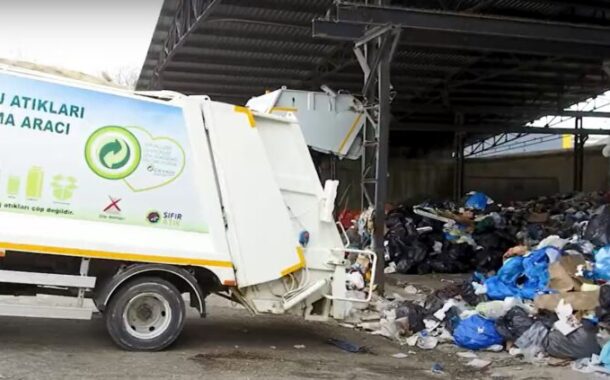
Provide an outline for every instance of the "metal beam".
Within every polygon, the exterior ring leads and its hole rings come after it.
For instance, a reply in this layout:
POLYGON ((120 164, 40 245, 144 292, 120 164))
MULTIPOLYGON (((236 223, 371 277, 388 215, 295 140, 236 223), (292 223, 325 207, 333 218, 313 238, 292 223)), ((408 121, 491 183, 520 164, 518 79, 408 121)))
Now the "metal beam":
POLYGON ((536 134, 550 134, 559 135, 563 134, 572 135, 610 135, 610 129, 594 129, 552 128, 515 126, 491 125, 463 125, 441 124, 430 124, 422 123, 418 124, 404 123, 391 126, 393 131, 406 131, 429 132, 454 132, 458 131, 471 133, 484 134, 511 133, 536 134))
MULTIPOLYGON (((475 104, 482 107, 491 106, 517 107, 532 100, 526 97, 508 97, 502 98, 473 94, 475 95, 460 94, 451 96, 452 103, 444 106, 449 108, 456 104, 475 104)), ((604 91, 600 91, 589 93, 583 96, 583 94, 574 94, 570 93, 566 94, 542 94, 537 102, 543 107, 567 107, 580 102, 590 97, 604 91)), ((399 105, 416 111, 416 104, 426 101, 424 104, 440 104, 442 99, 440 97, 422 98, 418 98, 411 94, 399 93, 395 98, 396 103, 403 101, 407 103, 399 105), (418 100, 418 102, 411 103, 412 100, 418 100)), ((394 108, 399 110, 399 107, 394 108)))
MULTIPOLYGON (((426 30, 409 29, 402 35, 401 46, 422 47, 432 47, 454 49, 461 52, 466 51, 500 52, 549 56, 556 56, 580 58, 601 59, 605 57, 610 57, 610 47, 603 47, 562 42, 549 41, 542 44, 534 40, 521 41, 511 37, 497 36, 464 35, 455 33, 426 30)), ((366 28, 364 24, 355 24, 350 22, 330 21, 316 18, 313 22, 313 27, 317 37, 339 40, 357 41, 365 32, 366 28)))
POLYGON ((552 107, 537 107, 517 106, 513 107, 507 106, 488 106, 484 105, 476 106, 453 106, 449 108, 438 105, 416 105, 417 112, 428 113, 451 112, 457 112, 469 115, 504 115, 508 116, 517 115, 545 114, 550 116, 573 117, 583 117, 606 118, 610 118, 610 112, 590 111, 559 110, 552 107))
POLYGON ((556 116, 580 118, 584 117, 599 118, 610 118, 610 112, 590 111, 576 111, 565 110, 557 112, 550 115, 556 116))
POLYGON ((491 150, 500 146, 506 145, 512 142, 520 139, 527 134, 517 133, 501 133, 501 134, 492 136, 489 138, 482 139, 470 146, 471 148, 466 155, 467 157, 472 156, 491 150))
POLYGON ((314 38, 322 38, 340 41, 351 41, 355 42, 361 39, 366 33, 366 26, 361 24, 356 24, 329 20, 317 18, 312 21, 312 32, 314 38))
POLYGON ((550 56, 561 56, 595 58, 610 57, 610 28, 502 17, 493 17, 451 12, 440 12, 417 9, 385 7, 347 3, 339 3, 336 8, 336 20, 314 19, 313 24, 314 36, 340 40, 356 41, 365 33, 367 26, 393 24, 405 28, 401 43, 405 45, 486 51, 497 51, 550 56))
POLYGON ((538 20, 492 16, 483 16, 452 12, 440 12, 411 8, 403 8, 368 5, 353 3, 338 3, 337 8, 337 20, 368 24, 390 24, 399 25, 407 29, 432 30, 471 35, 479 35, 497 37, 508 37, 526 40, 533 40, 545 43, 550 41, 607 47, 610 43, 610 28, 594 26, 553 22, 542 22, 538 20))

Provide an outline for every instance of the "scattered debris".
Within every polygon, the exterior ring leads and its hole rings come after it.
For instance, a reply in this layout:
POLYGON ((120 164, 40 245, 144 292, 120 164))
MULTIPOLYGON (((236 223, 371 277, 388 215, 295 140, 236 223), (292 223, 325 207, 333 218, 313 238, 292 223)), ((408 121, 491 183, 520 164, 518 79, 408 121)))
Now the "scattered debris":
POLYGON ((364 346, 359 345, 346 341, 332 338, 328 338, 326 342, 329 344, 333 345, 345 351, 353 353, 367 353, 368 349, 364 346))
POLYGON ((408 355, 404 353, 395 353, 397 354, 393 354, 392 357, 395 358, 399 359, 403 359, 408 357, 408 355))
POLYGON ((432 373, 436 374, 440 374, 444 373, 444 367, 439 363, 434 363, 431 369, 432 373))
POLYGON ((466 365, 470 367, 473 367, 479 369, 483 369, 487 367, 492 363, 490 362, 492 361, 475 358, 467 363, 466 365))
MULTIPOLYGON (((544 197, 529 201, 498 205, 483 193, 470 193, 461 204, 449 202, 426 203, 411 207, 399 206, 388 212, 386 218, 386 260, 388 271, 411 274, 472 272, 472 278, 463 282, 441 279, 445 286, 430 293, 408 283, 402 283, 403 293, 386 298, 375 297, 368 310, 352 310, 356 326, 413 347, 431 349, 448 342, 471 350, 504 351, 527 362, 549 365, 567 365, 576 359, 572 366, 575 370, 601 372, 599 368, 610 370, 610 343, 602 349, 600 344, 610 341, 610 285, 604 285, 610 278, 610 204, 610 194, 594 192, 544 197), (368 314, 373 309, 377 314, 368 314)), ((356 264, 352 268, 347 285, 352 288, 367 289, 367 265, 356 264)), ((370 242, 372 213, 367 210, 358 218, 357 229, 363 242, 370 242)), ((467 365, 481 369, 487 368, 491 363, 469 351, 457 353, 460 358, 471 359, 467 365)))
POLYGON ((415 287, 411 285, 408 285, 404 288, 404 292, 407 294, 415 294, 419 293, 419 290, 415 287))
POLYGON ((470 351, 465 351, 467 352, 458 352, 457 355, 462 358, 464 358, 473 359, 478 357, 475 353, 470 351))
POLYGON ((305 349, 306 347, 305 345, 300 344, 292 346, 296 349, 305 349))

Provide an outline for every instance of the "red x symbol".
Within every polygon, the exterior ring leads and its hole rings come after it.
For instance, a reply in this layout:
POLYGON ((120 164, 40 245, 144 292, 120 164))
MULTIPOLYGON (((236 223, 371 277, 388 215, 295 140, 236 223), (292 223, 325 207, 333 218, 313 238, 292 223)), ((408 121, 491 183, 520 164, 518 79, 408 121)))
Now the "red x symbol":
POLYGON ((115 209, 115 210, 120 212, 121 210, 118 205, 118 203, 122 200, 120 199, 116 199, 109 196, 109 198, 111 202, 103 211, 106 212, 110 210, 111 209, 115 209))

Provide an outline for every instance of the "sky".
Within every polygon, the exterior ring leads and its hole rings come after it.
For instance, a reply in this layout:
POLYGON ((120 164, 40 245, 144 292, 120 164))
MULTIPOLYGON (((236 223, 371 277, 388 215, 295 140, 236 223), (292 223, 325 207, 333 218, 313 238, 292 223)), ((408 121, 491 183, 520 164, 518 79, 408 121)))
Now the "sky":
MULTIPOLYGON (((562 135, 534 135, 530 134, 514 141, 513 142, 477 155, 476 157, 488 157, 492 156, 516 154, 529 152, 551 150, 556 150, 562 148, 562 135)), ((574 105, 568 110, 597 111, 610 112, 610 91, 596 97, 574 105)), ((548 126, 552 128, 575 128, 575 122, 574 118, 552 116, 545 116, 531 123, 530 126, 537 127, 543 127, 548 126)), ((610 129, 610 119, 585 117, 583 120, 583 127, 593 129, 610 129)), ((609 141, 608 136, 602 135, 590 135, 585 144, 586 146, 605 144, 609 141)), ((573 147, 573 135, 568 138, 573 147)), ((468 152, 468 146, 465 151, 468 152)))
POLYGON ((0 58, 28 61, 98 75, 102 72, 113 73, 123 70, 140 70, 143 62, 156 24, 163 0, 24 0, 0 2, 0 58))

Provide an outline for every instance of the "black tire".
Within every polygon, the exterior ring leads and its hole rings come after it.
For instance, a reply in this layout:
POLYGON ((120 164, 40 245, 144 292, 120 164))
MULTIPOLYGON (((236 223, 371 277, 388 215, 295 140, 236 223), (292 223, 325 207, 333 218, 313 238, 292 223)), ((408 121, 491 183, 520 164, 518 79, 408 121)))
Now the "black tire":
MULTIPOLYGON (((111 298, 104 312, 106 328, 113 341, 123 349, 133 351, 157 351, 165 349, 177 339, 184 327, 186 311, 183 299, 177 288, 169 282, 163 279, 155 277, 145 277, 132 280, 122 286, 111 298), (127 325, 132 324, 130 315, 140 316, 143 307, 144 318, 137 320, 140 321, 153 314, 157 316, 156 320, 166 319, 162 321, 163 327, 157 330, 158 336, 145 337, 139 336, 136 327, 127 325), (153 304, 159 306, 158 310, 163 310, 154 314, 151 310, 155 308, 149 306, 153 304), (139 308, 135 307, 135 301, 145 305, 139 308)), ((153 333, 155 326, 146 327, 146 320, 139 324, 146 331, 153 333)))

